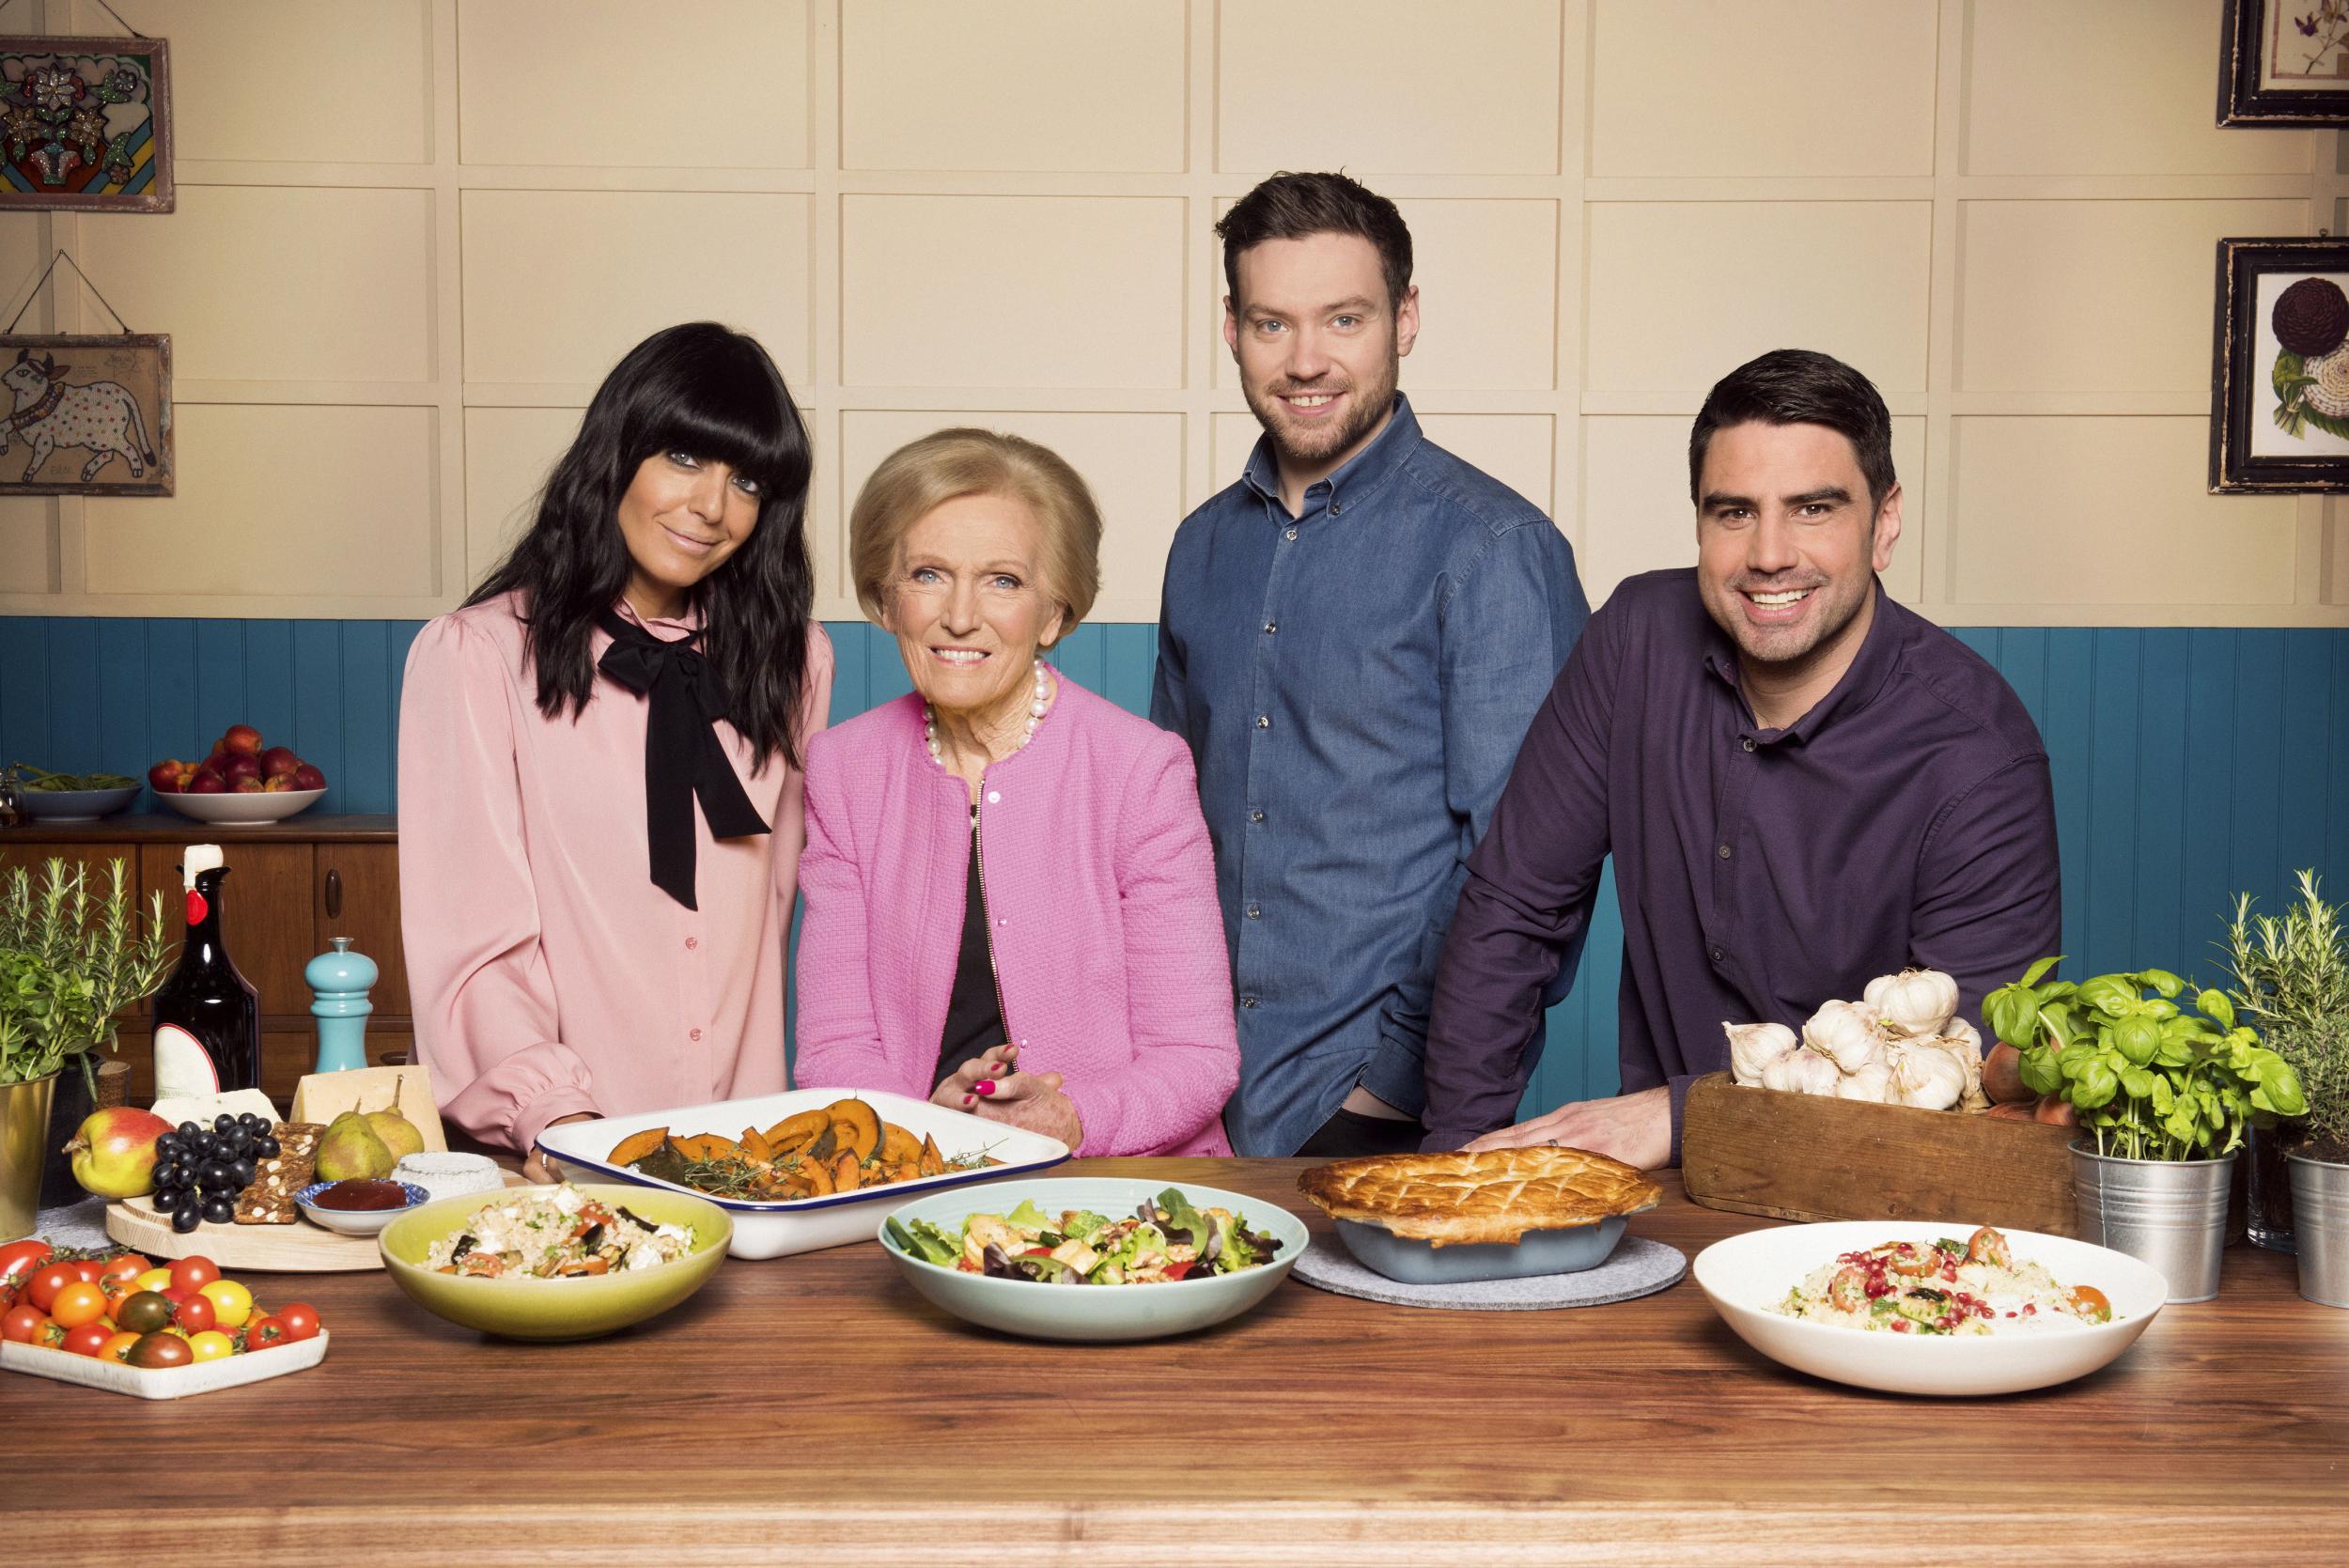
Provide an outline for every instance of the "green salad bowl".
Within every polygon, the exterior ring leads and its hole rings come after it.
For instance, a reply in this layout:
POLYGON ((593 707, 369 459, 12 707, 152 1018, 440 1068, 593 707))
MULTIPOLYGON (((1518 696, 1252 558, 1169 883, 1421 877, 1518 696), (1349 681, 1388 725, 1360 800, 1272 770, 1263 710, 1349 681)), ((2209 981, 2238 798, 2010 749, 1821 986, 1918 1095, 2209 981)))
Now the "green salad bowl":
POLYGON ((653 1318, 693 1296, 723 1262, 734 1228, 725 1210, 690 1194, 625 1184, 582 1185, 576 1190, 652 1222, 683 1225, 693 1232, 693 1249, 684 1257, 656 1267, 582 1278, 477 1278, 438 1273, 424 1266, 433 1244, 461 1230, 473 1215, 490 1204, 544 1191, 527 1187, 473 1193, 428 1203, 397 1219, 380 1234, 379 1246, 386 1270, 403 1292, 427 1311, 464 1327, 510 1339, 547 1342, 575 1341, 599 1337, 653 1318))
POLYGON ((943 1311, 980 1327, 1027 1338, 1075 1343, 1133 1342, 1191 1332, 1227 1321, 1254 1308, 1280 1286, 1309 1244, 1308 1229, 1296 1216, 1264 1200, 1190 1182, 1102 1177, 1003 1181, 980 1188, 941 1190, 902 1205, 882 1224, 880 1245, 917 1292, 943 1311), (1026 1200, 1050 1216, 1079 1208, 1120 1219, 1172 1186, 1196 1208, 1217 1207, 1240 1214, 1252 1233, 1269 1235, 1280 1244, 1272 1262, 1232 1274, 1142 1284, 1099 1285, 1047 1283, 971 1274, 924 1260, 900 1246, 889 1226, 922 1219, 955 1234, 971 1213, 1007 1214, 1026 1200))

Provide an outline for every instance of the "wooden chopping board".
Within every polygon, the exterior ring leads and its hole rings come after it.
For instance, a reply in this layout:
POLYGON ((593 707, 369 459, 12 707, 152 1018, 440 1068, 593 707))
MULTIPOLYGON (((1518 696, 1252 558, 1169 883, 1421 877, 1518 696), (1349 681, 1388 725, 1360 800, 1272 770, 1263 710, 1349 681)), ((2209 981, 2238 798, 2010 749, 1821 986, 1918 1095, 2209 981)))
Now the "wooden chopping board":
MULTIPOLYGON (((150 1199, 143 1197, 108 1204, 104 1224, 109 1237, 153 1259, 174 1259, 201 1253, 231 1275, 247 1271, 309 1273, 369 1270, 382 1266, 376 1235, 347 1236, 299 1219, 291 1225, 205 1224, 187 1234, 174 1232, 169 1217, 155 1212, 150 1199)), ((526 1185, 518 1172, 506 1172, 507 1187, 526 1185)))

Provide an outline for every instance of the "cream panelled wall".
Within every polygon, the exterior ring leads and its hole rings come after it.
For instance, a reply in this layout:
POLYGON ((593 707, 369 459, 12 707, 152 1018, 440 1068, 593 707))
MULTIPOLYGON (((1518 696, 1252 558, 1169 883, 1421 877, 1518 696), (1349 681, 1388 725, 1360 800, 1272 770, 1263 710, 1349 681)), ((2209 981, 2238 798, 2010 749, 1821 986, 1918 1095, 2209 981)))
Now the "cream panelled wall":
MULTIPOLYGON (((1403 379, 1434 436, 1550 508, 1575 543, 1595 600, 1626 574, 1693 557, 1683 442, 1705 386, 1755 351, 1801 343, 1858 363, 1887 393, 1909 505, 1894 590, 1951 625, 2349 625, 2349 540, 2318 500, 2203 493, 2214 240, 2337 227, 2348 188, 2334 135, 2212 127, 2219 0, 137 0, 124 14, 172 41, 179 117, 179 211, 167 217, 11 217, 0 223, 0 274, 27 282, 52 243, 72 250, 135 327, 176 334, 179 491, 174 500, 0 503, 0 611, 61 614, 414 617, 449 608, 496 555, 604 368, 651 328, 712 316, 758 334, 808 409, 820 458, 812 518, 825 616, 856 614, 840 566, 847 498, 891 446, 949 421, 1019 429, 1060 448, 1097 484, 1112 524, 1099 619, 1152 620, 1165 543, 1182 514, 1233 477, 1254 433, 1221 343, 1216 214, 1268 170, 1345 166, 1402 203, 1418 242, 1424 329, 1403 379)), ((16 14, 50 31, 109 29, 94 5, 21 0, 16 14)), ((94 331, 102 318, 70 284, 27 318, 94 331)))

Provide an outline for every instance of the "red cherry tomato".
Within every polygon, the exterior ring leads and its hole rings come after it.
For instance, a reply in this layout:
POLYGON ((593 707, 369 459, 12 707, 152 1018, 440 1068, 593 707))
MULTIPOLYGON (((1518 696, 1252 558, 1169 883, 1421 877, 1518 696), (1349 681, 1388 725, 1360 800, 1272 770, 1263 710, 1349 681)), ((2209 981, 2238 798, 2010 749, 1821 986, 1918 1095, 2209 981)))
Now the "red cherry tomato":
POLYGON ((203 1285, 223 1277, 220 1268, 210 1259, 201 1255, 191 1255, 176 1261, 171 1266, 171 1283, 174 1288, 194 1293, 203 1285))
POLYGON ((0 1319, 0 1337, 13 1343, 33 1343, 39 1326, 45 1319, 45 1314, 28 1303, 10 1308, 0 1319))
POLYGON ((96 1283, 101 1277, 101 1265, 99 1262, 89 1259, 76 1259, 70 1265, 74 1272, 75 1278, 82 1282, 96 1283))
MULTIPOLYGON (((290 1340, 282 1322, 273 1315, 259 1315, 249 1320, 244 1330, 247 1351, 257 1351, 288 1343, 290 1340)), ((35 1320, 39 1321, 39 1314, 35 1313, 35 1320)))
POLYGON ((116 1274, 107 1276, 99 1281, 99 1288, 107 1299, 110 1309, 132 1295, 137 1294, 139 1290, 135 1276, 116 1274))
POLYGON ((36 1238, 9 1243, 0 1247, 0 1281, 16 1280, 21 1284, 21 1276, 25 1276, 53 1258, 54 1250, 49 1243, 36 1238))
POLYGON ((172 1324, 191 1336, 216 1327, 216 1311, 213 1301, 201 1295, 191 1295, 177 1303, 172 1324))
POLYGON ((61 1347, 70 1353, 96 1358, 116 1331, 100 1322, 92 1322, 70 1328, 66 1333, 61 1347))
POLYGON ((79 1276, 70 1263, 53 1263, 42 1265, 26 1280, 23 1294, 23 1299, 45 1314, 57 1295, 69 1285, 79 1282, 79 1276))
POLYGON ((315 1308, 305 1303, 294 1303, 279 1309, 272 1315, 283 1329, 288 1343, 303 1341, 316 1337, 320 1327, 319 1315, 315 1308))
POLYGON ((57 1292, 50 1309, 50 1316, 69 1330, 86 1325, 94 1325, 106 1314, 107 1301, 96 1283, 77 1281, 57 1292))
POLYGON ((102 1286, 107 1281, 120 1277, 134 1278, 154 1265, 147 1258, 135 1253, 122 1253, 103 1261, 100 1266, 99 1281, 102 1286))

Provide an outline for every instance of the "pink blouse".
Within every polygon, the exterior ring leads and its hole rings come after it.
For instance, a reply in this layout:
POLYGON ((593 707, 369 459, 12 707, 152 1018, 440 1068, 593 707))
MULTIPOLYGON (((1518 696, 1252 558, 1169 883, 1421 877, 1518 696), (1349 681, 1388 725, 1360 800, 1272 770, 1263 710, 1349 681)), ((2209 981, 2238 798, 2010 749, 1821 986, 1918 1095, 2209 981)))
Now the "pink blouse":
MULTIPOLYGON (((645 807, 646 699, 599 677, 583 714, 548 719, 536 706, 536 675, 525 667, 514 594, 438 617, 420 631, 407 660, 399 735, 399 853, 403 931, 417 1042, 444 1116, 480 1141, 526 1152, 549 1122, 574 1113, 611 1115, 779 1092, 785 1088, 786 956, 803 832, 801 775, 776 760, 754 775, 749 744, 725 724, 718 732, 770 833, 715 842, 696 808, 698 911, 684 908, 650 882, 645 807)), ((833 664, 829 638, 811 623, 801 735, 810 739, 825 722, 833 664)), ((664 640, 689 632, 688 622, 640 622, 664 640)), ((611 639, 597 631, 589 654, 599 659, 611 639)))

